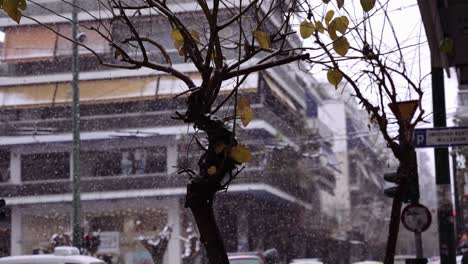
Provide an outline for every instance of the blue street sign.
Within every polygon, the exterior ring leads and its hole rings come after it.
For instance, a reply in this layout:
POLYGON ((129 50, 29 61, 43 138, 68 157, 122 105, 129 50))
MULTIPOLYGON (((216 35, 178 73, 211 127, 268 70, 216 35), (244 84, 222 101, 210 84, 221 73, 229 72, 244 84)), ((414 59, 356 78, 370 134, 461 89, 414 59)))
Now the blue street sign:
POLYGON ((433 147, 444 147, 455 146, 468 145, 468 127, 448 127, 446 128, 440 128, 416 129, 414 130, 413 143, 416 148, 433 147))

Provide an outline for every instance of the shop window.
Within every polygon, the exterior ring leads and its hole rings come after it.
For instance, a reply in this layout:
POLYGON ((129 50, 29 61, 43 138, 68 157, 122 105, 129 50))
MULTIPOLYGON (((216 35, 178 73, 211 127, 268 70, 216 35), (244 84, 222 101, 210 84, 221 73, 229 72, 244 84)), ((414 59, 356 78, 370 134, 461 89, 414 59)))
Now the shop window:
POLYGON ((1 151, 0 149, 0 183, 4 182, 8 182, 8 181, 10 177, 10 153, 7 151, 1 151))
POLYGON ((26 181, 55 180, 56 179, 70 179, 70 157, 69 153, 40 153, 42 154, 37 154, 21 155, 21 166, 22 180, 26 181))
POLYGON ((97 176, 137 175, 160 173, 166 172, 166 150, 162 147, 151 147, 149 148, 121 149, 115 149, 103 151, 89 151, 82 154, 82 162, 81 166, 82 170, 82 174, 90 177, 97 176))

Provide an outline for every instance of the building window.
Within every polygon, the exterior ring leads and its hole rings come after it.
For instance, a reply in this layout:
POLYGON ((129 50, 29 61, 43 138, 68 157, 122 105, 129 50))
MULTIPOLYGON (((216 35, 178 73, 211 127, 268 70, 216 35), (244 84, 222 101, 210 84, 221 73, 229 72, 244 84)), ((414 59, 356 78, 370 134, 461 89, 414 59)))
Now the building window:
POLYGON ((85 177, 106 176, 116 176, 120 175, 124 176, 133 175, 142 175, 147 174, 162 173, 166 172, 166 149, 163 147, 151 147, 147 148, 123 149, 114 149, 102 151, 91 151, 83 152, 81 162, 82 173, 85 177))
POLYGON ((69 153, 43 153, 39 154, 32 154, 22 155, 21 164, 22 180, 25 181, 56 180, 57 179, 69 179, 70 175, 70 157, 69 153))
POLYGON ((8 182, 10 177, 10 152, 8 151, 4 151, 0 150, 0 183, 4 182, 8 182))

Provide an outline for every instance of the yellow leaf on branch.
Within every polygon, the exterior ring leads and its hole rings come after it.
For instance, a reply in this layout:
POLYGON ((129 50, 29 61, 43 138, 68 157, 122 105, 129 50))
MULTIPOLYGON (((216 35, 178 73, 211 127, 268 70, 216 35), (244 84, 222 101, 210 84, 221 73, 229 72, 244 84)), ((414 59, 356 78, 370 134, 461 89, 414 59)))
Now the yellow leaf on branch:
POLYGON ((315 27, 313 23, 306 21, 302 21, 300 25, 300 34, 303 39, 305 39, 309 37, 314 33, 315 29, 315 27))
POLYGON ((342 80, 343 76, 342 72, 338 69, 332 69, 327 72, 327 78, 330 84, 334 85, 335 87, 336 89, 338 85, 342 80))
POLYGON ((329 24, 328 29, 328 31, 329 35, 332 40, 336 40, 338 37, 336 33, 336 20, 334 20, 329 24))
POLYGON ((376 1, 377 0, 360 0, 361 5, 364 11, 367 12, 368 12, 374 8, 376 1))
POLYGON ((339 55, 344 56, 346 55, 349 49, 350 45, 346 37, 342 36, 338 38, 333 42, 333 47, 334 49, 339 55))
POLYGON ((349 20, 346 16, 343 16, 335 18, 336 22, 336 31, 337 29, 340 33, 344 34, 348 28, 349 24, 349 20))
POLYGON ((200 36, 198 32, 194 30, 193 29, 190 33, 191 37, 192 36, 196 43, 200 43, 200 36))
POLYGON ((324 33, 324 28, 322 22, 318 21, 317 21, 315 26, 317 31, 320 33, 324 33))
POLYGON ((24 0, 2 0, 0 4, 0 8, 2 8, 8 16, 16 22, 19 23, 22 17, 22 12, 19 10, 25 10, 27 6, 26 1, 24 0))
POLYGON ((243 145, 242 144, 238 144, 234 146, 233 146, 230 151, 229 153, 229 157, 233 160, 238 163, 244 163, 249 162, 252 160, 252 156, 250 151, 243 145))
POLYGON ((254 117, 254 113, 250 106, 250 102, 248 98, 246 97, 241 97, 238 102, 237 110, 242 122, 245 128, 248 125, 254 117))
POLYGON ((183 42, 184 40, 184 38, 180 31, 177 29, 173 29, 172 33, 171 34, 172 39, 175 41, 183 42))
POLYGON ((322 33, 326 31, 324 30, 322 22, 318 21, 316 22, 315 23, 315 28, 318 32, 322 33))
POLYGON ((210 166, 207 170, 208 175, 215 175, 217 171, 217 168, 214 166, 210 166))
POLYGON ((174 41, 174 46, 179 53, 180 56, 184 56, 185 54, 183 46, 184 46, 184 42, 183 41, 175 40, 174 41))
POLYGON ((337 4, 339 9, 341 9, 344 5, 344 0, 337 0, 337 4))
POLYGON ((330 10, 326 13, 325 18, 325 23, 327 27, 329 27, 331 19, 332 19, 334 15, 334 11, 332 10, 330 10))
POLYGON ((255 31, 254 33, 255 37, 259 44, 261 48, 266 49, 271 49, 272 46, 270 37, 267 32, 261 31, 255 31))
POLYGON ((24 10, 22 11, 26 10, 27 6, 26 0, 20 0, 18 5, 19 9, 24 10))

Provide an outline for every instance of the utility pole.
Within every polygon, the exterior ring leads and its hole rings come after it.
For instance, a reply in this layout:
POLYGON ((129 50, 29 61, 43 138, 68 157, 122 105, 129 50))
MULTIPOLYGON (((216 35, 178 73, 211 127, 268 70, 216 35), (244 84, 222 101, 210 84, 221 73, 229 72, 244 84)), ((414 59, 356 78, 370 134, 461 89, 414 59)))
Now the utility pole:
POLYGON ((460 192, 458 178, 458 173, 457 154, 456 147, 452 147, 451 155, 452 159, 453 178, 454 192, 454 203, 456 223, 455 227, 456 241, 458 242, 462 235, 464 230, 463 229, 463 221, 462 219, 463 215, 463 211, 460 205, 460 192))
POLYGON ((79 77, 78 44, 77 46, 78 38, 78 15, 77 0, 72 0, 72 37, 73 41, 72 46, 72 87, 73 91, 72 112, 73 143, 72 156, 73 193, 72 208, 73 244, 75 247, 82 248, 82 243, 81 217, 80 179, 80 124, 79 101, 79 77))
MULTIPOLYGON (((438 217, 438 224, 439 240, 441 263, 448 264, 456 264, 454 223, 453 219, 452 210, 449 160, 449 155, 448 148, 435 148, 435 166, 437 193, 438 205, 437 215, 438 217)), ((446 127, 445 93, 443 68, 437 67, 432 67, 432 90, 434 127, 446 127)))

